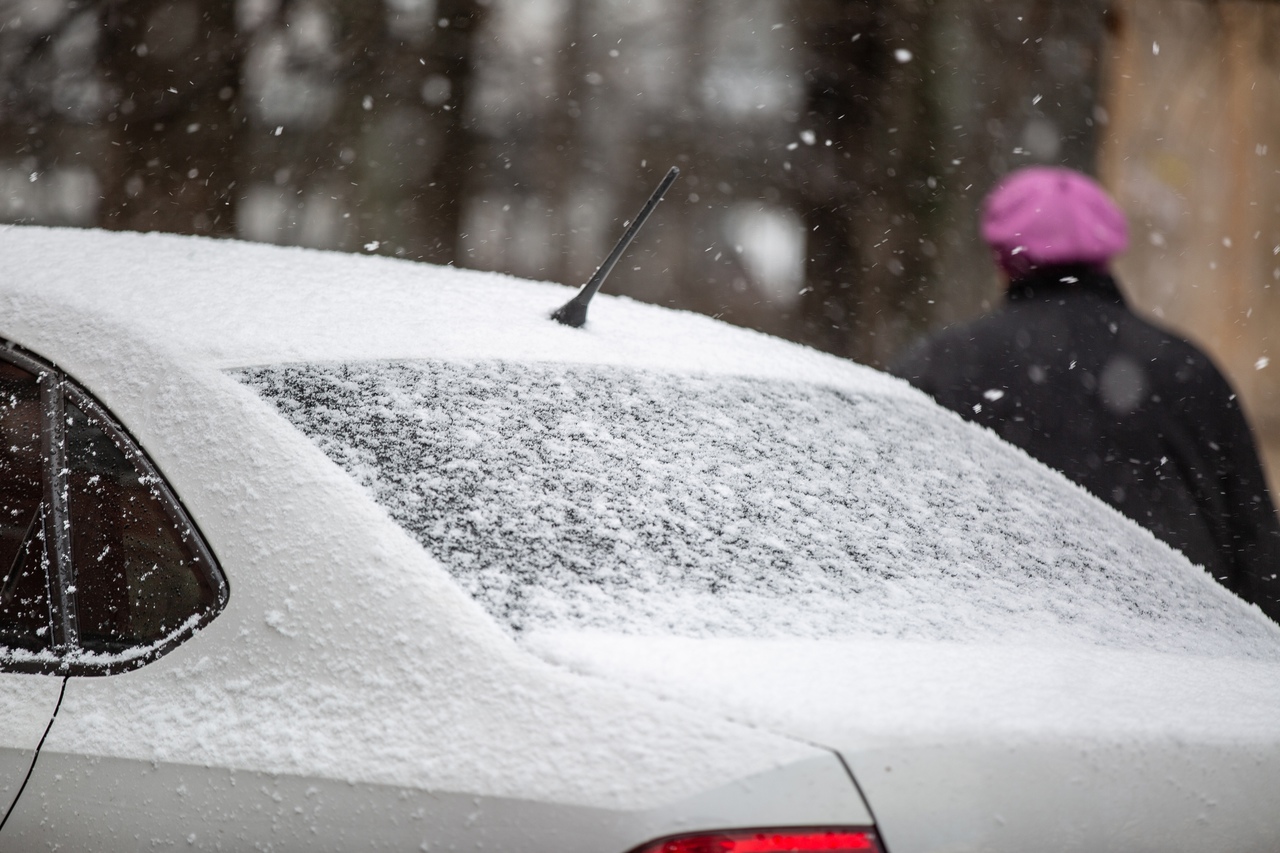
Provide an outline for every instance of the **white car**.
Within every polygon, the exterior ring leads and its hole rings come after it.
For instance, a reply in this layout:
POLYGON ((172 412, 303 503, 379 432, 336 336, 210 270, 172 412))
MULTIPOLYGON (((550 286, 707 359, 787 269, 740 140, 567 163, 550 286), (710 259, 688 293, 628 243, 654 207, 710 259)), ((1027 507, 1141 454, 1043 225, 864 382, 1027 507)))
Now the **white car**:
POLYGON ((1280 846, 1280 629, 1166 546, 1059 476, 895 379, 854 364, 696 315, 600 296, 581 330, 550 321, 566 288, 401 261, 168 236, 8 227, 0 235, 0 574, 0 850, 180 850, 853 851, 1269 851, 1280 846))

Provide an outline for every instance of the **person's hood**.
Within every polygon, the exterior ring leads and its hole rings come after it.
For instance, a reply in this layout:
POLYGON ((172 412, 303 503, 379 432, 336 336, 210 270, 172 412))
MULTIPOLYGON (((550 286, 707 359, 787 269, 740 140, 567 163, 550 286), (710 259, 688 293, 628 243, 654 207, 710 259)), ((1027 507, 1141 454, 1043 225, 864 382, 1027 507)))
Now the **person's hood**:
POLYGON ((1280 665, 1265 662, 1075 647, 910 643, 884 639, 832 641, 660 638, 553 632, 526 637, 525 647, 552 663, 837 751, 851 769, 892 853, 939 850, 1217 850, 1231 837, 1231 849, 1270 850, 1280 835, 1280 809, 1264 815, 1247 809, 1245 791, 1280 790, 1280 665), (1256 839, 1254 847, 1238 847, 1239 837, 1256 839))

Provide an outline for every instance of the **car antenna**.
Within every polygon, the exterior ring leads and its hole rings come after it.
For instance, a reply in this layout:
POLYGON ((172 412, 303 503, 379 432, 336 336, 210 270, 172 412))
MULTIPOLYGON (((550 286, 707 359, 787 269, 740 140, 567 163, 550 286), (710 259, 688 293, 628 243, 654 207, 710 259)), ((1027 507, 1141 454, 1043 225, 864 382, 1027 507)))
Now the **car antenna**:
POLYGON ((672 166, 637 216, 631 223, 606 259, 582 288, 573 298, 555 311, 550 317, 562 324, 577 328, 583 326, 586 320, 589 303, 624 252, 655 209, 679 174, 679 168, 672 166))

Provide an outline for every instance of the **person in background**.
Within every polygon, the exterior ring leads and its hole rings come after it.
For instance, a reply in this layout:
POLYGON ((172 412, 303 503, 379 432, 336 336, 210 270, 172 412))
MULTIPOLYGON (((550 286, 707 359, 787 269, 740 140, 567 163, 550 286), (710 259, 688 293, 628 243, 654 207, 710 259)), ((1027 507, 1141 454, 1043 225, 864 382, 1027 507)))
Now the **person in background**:
POLYGON ((1280 528, 1249 429, 1235 393, 1207 356, 1186 341, 1146 322, 1131 312, 1109 269, 1109 261, 1128 246, 1126 218, 1105 191, 1087 176, 1065 168, 1031 167, 1010 174, 985 198, 980 230, 1007 282, 1007 299, 999 309, 972 322, 949 327, 910 346, 890 367, 890 371, 933 396, 939 403, 986 427, 1090 491, 1208 570, 1218 581, 1280 623, 1280 528))

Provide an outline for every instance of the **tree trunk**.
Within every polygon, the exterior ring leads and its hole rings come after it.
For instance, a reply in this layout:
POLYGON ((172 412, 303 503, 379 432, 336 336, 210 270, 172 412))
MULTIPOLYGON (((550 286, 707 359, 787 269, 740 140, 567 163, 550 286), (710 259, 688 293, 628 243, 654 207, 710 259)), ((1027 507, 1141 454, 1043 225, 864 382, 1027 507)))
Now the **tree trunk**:
POLYGON ((1131 246, 1117 268, 1135 305, 1155 322, 1173 328, 1206 349, 1234 383, 1260 443, 1274 495, 1280 486, 1280 287, 1280 117, 1280 57, 1274 48, 1280 36, 1280 7, 1269 3, 1126 0, 1115 5, 1106 101, 1110 118, 1102 148, 1102 175, 1130 216, 1131 246))
POLYGON ((236 109, 239 80, 239 49, 232 4, 210 0, 139 0, 125 4, 103 2, 102 7, 101 69, 111 93, 111 106, 107 117, 112 155, 100 174, 103 187, 99 226, 112 229, 223 235, 235 234, 235 161, 245 117, 236 109))

